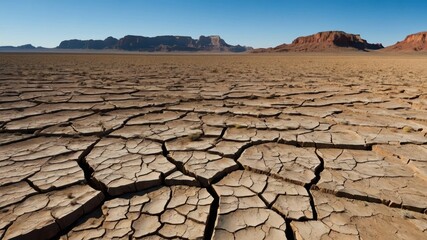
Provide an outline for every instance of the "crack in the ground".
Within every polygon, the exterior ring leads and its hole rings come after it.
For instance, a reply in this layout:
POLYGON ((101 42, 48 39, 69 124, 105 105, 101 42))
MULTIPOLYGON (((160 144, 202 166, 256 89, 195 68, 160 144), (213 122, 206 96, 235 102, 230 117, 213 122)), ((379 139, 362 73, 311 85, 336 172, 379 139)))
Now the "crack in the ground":
MULTIPOLYGON (((171 157, 169 155, 169 151, 167 150, 165 142, 162 142, 162 147, 161 145, 162 151, 162 155, 171 163, 177 168, 177 170, 187 176, 194 177, 197 182, 201 185, 203 185, 203 181, 202 183, 199 178, 193 174, 187 171, 186 170, 183 163, 175 160, 171 157)), ((204 187, 209 187, 207 186, 206 186, 204 187)))
POLYGON ((93 143, 83 151, 83 152, 79 157, 77 161, 78 164, 84 173, 84 178, 85 176, 86 183, 94 189, 101 191, 104 195, 107 198, 111 197, 108 193, 106 186, 101 183, 95 179, 94 179, 92 175, 93 175, 94 169, 90 166, 86 160, 86 158, 97 144, 103 139, 99 138, 93 143))
MULTIPOLYGON (((215 229, 216 222, 218 218, 219 206, 220 198, 213 187, 213 184, 217 183, 223 179, 226 175, 238 170, 246 170, 263 174, 268 176, 277 178, 269 173, 248 167, 244 167, 238 160, 246 149, 257 145, 275 142, 300 147, 308 147, 303 143, 297 141, 286 141, 279 138, 272 140, 267 140, 251 141, 239 148, 237 152, 234 154, 233 159, 239 168, 215 178, 209 183, 200 180, 198 176, 186 170, 183 163, 175 160, 169 156, 169 152, 166 147, 166 142, 159 140, 152 140, 162 144, 162 155, 170 162, 176 166, 177 170, 185 175, 193 177, 204 187, 205 187, 214 200, 211 204, 204 232, 204 239, 212 239, 215 229)), ((108 194, 106 186, 93 178, 94 169, 87 163, 86 158, 98 142, 112 132, 125 126, 128 121, 135 118, 149 113, 143 113, 129 117, 121 125, 116 128, 106 129, 101 132, 82 134, 78 134, 78 136, 99 136, 97 140, 84 150, 77 160, 78 164, 84 173, 86 183, 94 189, 102 191, 106 198, 102 201, 101 205, 107 201, 115 198, 119 198, 120 196, 113 197, 108 194)), ((315 178, 311 180, 309 184, 304 184, 287 179, 282 180, 304 186, 308 193, 313 216, 313 220, 318 220, 318 215, 311 190, 319 190, 316 185, 320 180, 320 174, 325 170, 324 159, 315 151, 320 163, 314 170, 315 178)), ((379 199, 366 196, 356 196, 341 192, 334 193, 328 192, 338 197, 360 200, 368 202, 382 203, 390 207, 399 208, 406 208, 399 204, 392 204, 389 202, 385 202, 379 199)), ((309 219, 293 220, 288 219, 276 210, 272 209, 272 206, 276 200, 268 204, 261 194, 265 189, 258 195, 268 208, 283 217, 286 223, 286 237, 289 239, 296 239, 290 224, 293 221, 309 221, 309 219)), ((317 144, 314 142, 308 144, 316 149, 327 148, 350 149, 354 148, 357 149, 361 146, 329 144, 317 144)), ((41 131, 45 127, 38 130, 10 130, 10 132, 15 133, 19 132, 33 134, 41 131)), ((66 233, 77 225, 77 221, 61 231, 57 238, 66 233)), ((33 188, 40 193, 43 192, 28 179, 23 179, 33 188)), ((223 127, 220 134, 217 138, 218 140, 222 139, 228 127, 223 127)), ((54 134, 39 134, 45 136, 55 136, 70 137, 70 135, 54 134)), ((372 145, 367 145, 360 149, 368 150, 372 150, 372 145)), ((165 180, 166 176, 162 173, 162 185, 165 185, 165 180)), ((153 187, 143 192, 148 192, 159 187, 153 187)), ((123 194, 129 195, 137 193, 139 191, 123 194)), ((62 189, 69 186, 67 185, 54 190, 62 189)), ((159 112, 163 112, 164 110, 149 112, 150 113, 159 112)), ((419 211, 409 207, 408 210, 415 211, 419 211)), ((26 139, 14 141, 17 142, 29 139, 25 138, 26 139)), ((9 132, 7 129, 0 132, 9 132)), ((94 211, 100 210, 98 206, 94 211)), ((181 118, 187 115, 187 111, 181 118)), ((78 118, 83 118, 89 116, 83 116, 78 118)), ((33 135, 29 138, 37 137, 33 135)))
POLYGON ((208 240, 212 239, 216 224, 217 218, 218 218, 219 204, 219 200, 220 200, 218 195, 212 186, 208 186, 207 190, 214 200, 211 204, 209 213, 204 233, 204 240, 208 240))
POLYGON ((292 228, 290 224, 293 221, 289 219, 285 219, 286 225, 286 230, 285 232, 287 240, 294 240, 296 239, 292 228))
POLYGON ((229 127, 223 127, 223 128, 220 134, 217 138, 217 140, 221 140, 223 137, 225 133, 228 128, 229 127))
POLYGON ((311 193, 311 189, 319 182, 321 173, 323 172, 324 168, 324 160, 318 153, 316 149, 315 152, 315 153, 320 162, 319 166, 315 169, 315 175, 316 177, 307 185, 305 187, 309 195, 310 199, 310 203, 312 210, 313 215, 313 219, 316 220, 318 219, 318 216, 316 208, 314 201, 314 199, 311 193))

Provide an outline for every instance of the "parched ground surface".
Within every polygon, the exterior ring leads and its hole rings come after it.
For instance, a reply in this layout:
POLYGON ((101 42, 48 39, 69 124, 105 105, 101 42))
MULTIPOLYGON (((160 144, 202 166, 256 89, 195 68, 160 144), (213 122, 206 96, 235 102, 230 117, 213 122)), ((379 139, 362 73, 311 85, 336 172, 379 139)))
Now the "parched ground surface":
POLYGON ((335 56, 328 55, 178 55, 0 54, 0 239, 9 239, 297 239, 427 239, 427 57, 359 54, 335 56))

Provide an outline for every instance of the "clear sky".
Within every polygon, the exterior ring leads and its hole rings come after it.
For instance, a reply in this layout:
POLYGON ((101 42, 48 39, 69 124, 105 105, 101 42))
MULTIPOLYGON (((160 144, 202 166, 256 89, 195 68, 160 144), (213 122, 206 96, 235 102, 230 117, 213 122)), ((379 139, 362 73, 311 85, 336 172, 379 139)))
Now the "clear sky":
POLYGON ((256 47, 269 47, 291 42, 296 37, 328 30, 341 30, 351 33, 361 34, 362 38, 374 43, 380 42, 387 46, 401 40, 408 34, 427 30, 427 0, 280 0, 274 1, 268 0, 141 0, 0 0, 0 45, 19 45, 30 43, 36 46, 55 47, 64 39, 103 39, 109 36, 119 38, 129 34, 146 36, 169 35, 184 35, 196 38, 200 35, 219 35, 230 44, 239 44, 256 47))

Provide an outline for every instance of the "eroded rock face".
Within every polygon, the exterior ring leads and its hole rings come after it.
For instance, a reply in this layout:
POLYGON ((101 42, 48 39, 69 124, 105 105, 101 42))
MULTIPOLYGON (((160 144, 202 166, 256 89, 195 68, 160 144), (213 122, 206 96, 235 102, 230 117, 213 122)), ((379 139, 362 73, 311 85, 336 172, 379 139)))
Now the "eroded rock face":
POLYGON ((270 50, 270 51, 275 52, 298 52, 302 51, 306 52, 321 51, 339 51, 339 48, 346 49, 344 48, 349 48, 357 50, 375 50, 383 48, 382 44, 372 44, 363 39, 357 34, 351 34, 340 31, 327 31, 325 32, 320 32, 312 35, 301 37, 296 38, 291 44, 286 44, 280 45, 270 50))
MULTIPOLYGON (((257 56, 198 56, 58 55, 20 55, 9 54, 0 56, 0 190, 0 239, 215 239, 332 239, 427 239, 426 199, 427 99, 426 91, 427 61, 422 57, 346 56, 257 56)), ((204 47, 218 48, 222 44, 220 38, 202 38, 204 47)))
POLYGON ((218 36, 200 36, 199 39, 194 39, 188 36, 165 36, 147 37, 141 36, 127 35, 119 39, 109 37, 104 40, 82 40, 74 39, 62 41, 57 48, 62 49, 117 49, 131 51, 146 51, 150 52, 157 51, 167 52, 172 51, 193 51, 238 52, 243 52, 252 48, 238 45, 234 46, 228 44, 218 36))
POLYGON ((336 31, 330 31, 328 32, 320 32, 311 36, 304 37, 300 37, 294 40, 291 44, 300 45, 314 43, 323 43, 321 42, 332 43, 337 46, 344 47, 354 47, 360 50, 363 49, 376 49, 383 48, 381 44, 370 44, 360 37, 360 35, 348 34, 344 32, 336 31))
POLYGON ((384 49, 384 51, 395 52, 410 52, 427 51, 427 32, 418 32, 420 33, 411 34, 406 37, 403 41, 398 42, 395 44, 384 49))

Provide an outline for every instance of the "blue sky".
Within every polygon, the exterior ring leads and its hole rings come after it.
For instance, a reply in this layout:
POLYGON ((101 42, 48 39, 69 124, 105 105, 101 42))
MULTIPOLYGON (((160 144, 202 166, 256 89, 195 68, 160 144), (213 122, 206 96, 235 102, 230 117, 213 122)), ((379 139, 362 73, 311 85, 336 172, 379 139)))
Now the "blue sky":
POLYGON ((370 42, 380 42, 387 46, 401 40, 408 34, 427 30, 427 0, 421 0, 312 0, 300 1, 236 0, 114 0, 0 0, 0 45, 19 45, 30 43, 36 46, 55 47, 63 40, 75 38, 82 39, 103 39, 109 36, 119 38, 128 34, 148 36, 167 35, 182 35, 196 37, 200 35, 219 35, 230 44, 239 44, 256 47, 268 47, 290 42, 296 37, 327 30, 341 30, 351 33, 357 33, 370 42))

